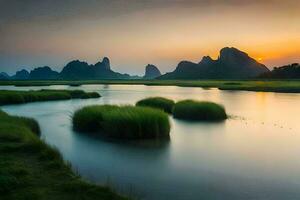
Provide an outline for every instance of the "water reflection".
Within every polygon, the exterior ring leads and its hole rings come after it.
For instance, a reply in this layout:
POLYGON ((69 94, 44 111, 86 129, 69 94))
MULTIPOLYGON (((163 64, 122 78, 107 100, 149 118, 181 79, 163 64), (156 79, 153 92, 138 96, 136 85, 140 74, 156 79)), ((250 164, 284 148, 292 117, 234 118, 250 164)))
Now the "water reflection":
POLYGON ((77 135, 73 135, 73 137, 77 137, 79 138, 75 140, 85 140, 86 142, 93 141, 100 141, 106 143, 111 143, 112 145, 121 146, 122 148, 131 147, 138 149, 147 149, 145 148, 154 149, 164 149, 168 147, 170 143, 170 139, 168 138, 160 139, 156 139, 136 140, 123 140, 113 138, 109 138, 101 135, 98 134, 100 133, 83 133, 77 132, 73 129, 73 133, 77 135))

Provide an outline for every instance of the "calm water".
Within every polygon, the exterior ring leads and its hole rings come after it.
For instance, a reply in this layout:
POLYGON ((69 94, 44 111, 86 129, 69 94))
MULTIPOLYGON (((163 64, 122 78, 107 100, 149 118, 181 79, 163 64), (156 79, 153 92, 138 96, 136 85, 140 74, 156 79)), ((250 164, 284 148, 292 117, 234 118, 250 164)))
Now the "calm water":
POLYGON ((216 89, 206 90, 199 88, 188 88, 168 86, 137 86, 115 85, 85 85, 80 87, 59 86, 41 87, 24 87, 2 86, 0 89, 17 89, 22 90, 48 88, 65 89, 80 89, 99 92, 103 97, 99 99, 79 100, 33 103, 21 105, 5 106, 1 108, 11 114, 33 117, 39 121, 42 129, 42 138, 48 143, 58 148, 66 160, 70 161, 76 171, 86 178, 94 182, 111 185, 121 192, 140 198, 148 200, 162 200, 237 199, 300 199, 300 94, 290 94, 255 92, 240 92, 220 91, 216 89), (106 141, 76 133, 72 130, 71 121, 72 112, 83 106, 93 104, 134 104, 137 100, 149 96, 163 96, 177 100, 189 98, 213 101, 223 104, 233 118, 221 123, 193 123, 172 119, 171 142, 160 144, 133 144, 106 141))

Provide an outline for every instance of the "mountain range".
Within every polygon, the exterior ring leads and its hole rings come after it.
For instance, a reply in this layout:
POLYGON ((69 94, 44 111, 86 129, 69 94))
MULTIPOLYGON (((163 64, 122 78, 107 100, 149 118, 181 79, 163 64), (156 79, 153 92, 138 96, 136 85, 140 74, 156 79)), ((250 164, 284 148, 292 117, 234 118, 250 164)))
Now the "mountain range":
POLYGON ((8 74, 4 72, 1 72, 0 75, 0 80, 8 80, 10 78, 8 74))
POLYGON ((61 72, 54 71, 50 67, 46 66, 42 67, 38 67, 34 69, 29 72, 24 69, 16 72, 16 74, 10 77, 4 72, 0 74, 0 79, 29 80, 85 80, 90 79, 88 80, 97 79, 123 79, 136 78, 135 76, 131 77, 130 75, 126 74, 122 74, 111 70, 109 58, 105 57, 102 61, 100 61, 95 64, 90 65, 86 62, 75 60, 70 62, 63 68, 61 72))
POLYGON ((227 47, 220 50, 220 54, 217 60, 213 60, 210 56, 204 56, 199 63, 195 63, 188 61, 181 61, 173 72, 167 73, 159 77, 159 79, 238 79, 253 78, 263 73, 269 72, 269 69, 264 65, 258 62, 254 59, 250 57, 244 52, 232 47, 227 47))
MULTIPOLYGON (((105 57, 100 61, 94 64, 88 64, 87 62, 76 60, 71 61, 66 66, 65 65, 60 73, 53 70, 49 66, 35 68, 29 72, 24 69, 16 72, 16 74, 10 77, 4 72, 0 73, 0 79, 4 80, 8 79, 21 80, 56 80, 54 79, 63 80, 90 80, 113 79, 191 79, 242 79, 262 77, 267 77, 276 76, 272 74, 277 74, 279 70, 283 71, 288 70, 285 68, 279 68, 273 73, 264 65, 249 56, 248 54, 233 47, 226 47, 221 49, 218 58, 215 60, 208 56, 203 57, 200 62, 196 63, 189 61, 181 61, 177 66, 174 71, 161 75, 160 70, 155 66, 149 63, 145 68, 145 73, 143 77, 133 76, 116 72, 111 69, 109 58, 105 57)), ((293 65, 294 68, 290 67, 288 69, 290 71, 299 71, 299 69, 293 65)), ((288 75, 288 77, 292 76, 289 72, 288 75)))
POLYGON ((298 63, 294 63, 290 65, 286 65, 281 67, 275 67, 272 71, 264 73, 259 76, 261 78, 279 79, 300 79, 300 64, 298 63))
POLYGON ((145 67, 145 75, 142 77, 145 79, 154 79, 160 76, 161 76, 161 72, 160 71, 155 65, 149 64, 145 67))
POLYGON ((110 60, 106 57, 104 57, 102 61, 100 61, 93 65, 89 65, 88 63, 77 60, 69 62, 63 69, 60 74, 59 78, 64 79, 70 80, 79 79, 129 79, 130 75, 126 74, 122 74, 111 70, 110 64, 110 60))

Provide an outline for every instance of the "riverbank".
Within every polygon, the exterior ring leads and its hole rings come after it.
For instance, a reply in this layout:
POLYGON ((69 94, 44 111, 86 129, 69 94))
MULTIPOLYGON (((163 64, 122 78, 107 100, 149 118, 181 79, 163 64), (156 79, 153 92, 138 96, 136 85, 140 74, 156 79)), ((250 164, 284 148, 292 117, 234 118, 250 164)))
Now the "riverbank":
POLYGON ((134 85, 169 86, 192 87, 214 88, 218 88, 222 90, 231 90, 254 91, 272 92, 293 93, 300 93, 300 80, 96 80, 74 81, 62 81, 59 80, 55 81, 0 81, 0 85, 4 85, 27 86, 41 86, 58 85, 62 85, 79 86, 85 84, 119 84, 134 85))
POLYGON ((95 98, 99 98, 100 96, 98 93, 94 92, 87 92, 80 90, 42 90, 32 91, 34 90, 26 91, 18 91, 0 90, 0 105, 17 104, 18 104, 41 101, 65 100, 72 99, 80 99, 95 98))
POLYGON ((58 199, 71 200, 76 199, 95 200, 93 199, 114 200, 123 200, 127 199, 116 194, 109 188, 92 184, 82 180, 80 176, 71 171, 71 167, 63 161, 62 157, 58 151, 49 146, 38 138, 39 130, 35 121, 31 119, 12 116, 5 113, 0 110, 0 187, 0 196, 2 200, 21 199, 43 199, 47 200, 58 199))
MULTIPOLYGON (((49 144, 53 144, 79 174, 90 181, 102 184, 110 183, 114 188, 138 199, 148 199, 163 200, 167 199, 178 200, 218 199, 231 200, 232 198, 249 200, 254 199, 297 199, 300 195, 299 184, 300 176, 295 176, 299 170, 297 156, 300 151, 298 132, 300 133, 299 120, 296 116, 300 113, 299 100, 299 94, 281 93, 232 92, 219 90, 204 90, 199 88, 183 87, 169 87, 134 85, 82 85, 79 89, 87 91, 96 91, 103 95, 103 99, 86 100, 71 100, 3 106, 3 110, 11 114, 37 118, 42 128, 42 138, 49 144), (213 101, 223 105, 232 118, 228 120, 219 122, 191 122, 170 117, 171 131, 169 141, 120 141, 113 139, 108 139, 95 135, 86 135, 74 131, 72 123, 72 114, 77 110, 85 106, 100 104, 134 105, 138 100, 152 96, 162 96, 178 101, 186 99, 193 99, 201 101, 213 101)), ((68 86, 53 86, 48 88, 74 89, 68 86)), ((21 90, 36 89, 40 87, 16 88, 21 90)))

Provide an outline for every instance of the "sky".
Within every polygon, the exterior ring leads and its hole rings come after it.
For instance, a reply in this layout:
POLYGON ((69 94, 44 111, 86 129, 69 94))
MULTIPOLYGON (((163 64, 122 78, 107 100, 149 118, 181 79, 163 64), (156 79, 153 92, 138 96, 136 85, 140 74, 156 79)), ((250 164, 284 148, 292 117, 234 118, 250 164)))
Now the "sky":
POLYGON ((244 51, 270 68, 300 61, 300 0, 172 0, 23 0, 0 0, 0 70, 12 74, 17 70, 24 68, 29 70, 41 66, 48 65, 59 72, 70 61, 76 59, 83 60, 89 63, 95 63, 106 56, 110 58, 112 69, 119 72, 142 75, 147 64, 154 64, 163 72, 173 71, 180 60, 189 60, 198 63, 205 54, 217 59, 220 49, 227 46, 234 47, 244 51))

